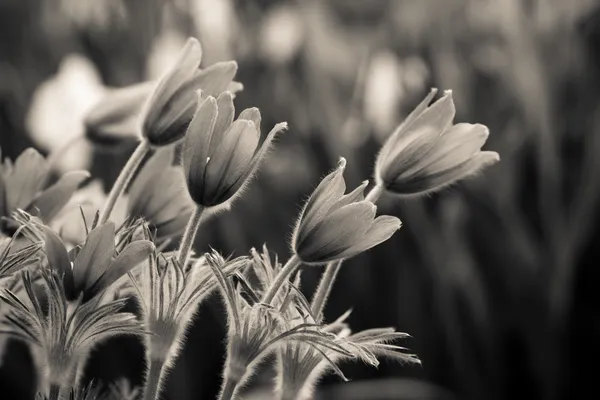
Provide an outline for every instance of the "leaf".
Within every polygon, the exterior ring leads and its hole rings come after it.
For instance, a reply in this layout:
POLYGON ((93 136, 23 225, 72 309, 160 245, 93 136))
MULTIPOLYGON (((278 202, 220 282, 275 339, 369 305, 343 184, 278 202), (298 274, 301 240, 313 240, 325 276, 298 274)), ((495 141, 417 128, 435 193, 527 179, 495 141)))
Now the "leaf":
POLYGON ((35 209, 39 210, 39 217, 46 223, 54 218, 64 207, 69 201, 76 190, 83 181, 91 176, 87 171, 75 171, 66 173, 57 183, 37 195, 27 209, 28 213, 35 209))

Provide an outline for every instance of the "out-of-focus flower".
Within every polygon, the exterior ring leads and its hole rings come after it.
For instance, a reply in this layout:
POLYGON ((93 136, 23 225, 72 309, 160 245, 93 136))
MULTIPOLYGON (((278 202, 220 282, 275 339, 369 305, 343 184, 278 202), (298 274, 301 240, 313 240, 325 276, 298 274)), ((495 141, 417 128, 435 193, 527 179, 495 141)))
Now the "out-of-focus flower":
POLYGON ((13 212, 20 209, 39 216, 45 222, 52 220, 68 202, 73 194, 82 182, 90 176, 86 171, 75 171, 66 173, 53 185, 46 187, 49 174, 49 166, 45 159, 36 150, 29 148, 22 153, 16 160, 13 165, 10 160, 5 160, 4 164, 0 164, 0 231, 10 235, 16 227, 12 217, 13 212))
POLYGON ((346 187, 343 175, 346 163, 342 157, 337 169, 324 178, 308 200, 300 216, 293 234, 292 247, 295 254, 306 264, 321 264, 336 260, 349 258, 369 249, 386 240, 401 226, 400 220, 392 216, 380 216, 375 218, 376 206, 370 201, 364 199, 364 191, 367 181, 350 193, 344 194, 346 187))
POLYGON ((429 106, 437 90, 433 89, 397 129, 383 146, 376 162, 375 177, 378 185, 398 195, 409 196, 423 194, 438 190, 479 171, 483 168, 498 161, 500 156, 496 152, 480 151, 490 133, 485 125, 463 123, 453 124, 455 109, 451 92, 446 92, 444 96, 429 106))
POLYGON ((84 117, 93 106, 104 94, 105 90, 95 66, 87 58, 77 54, 71 54, 64 58, 59 67, 58 73, 47 81, 41 84, 35 91, 30 108, 26 117, 26 126, 34 142, 42 148, 48 151, 55 151, 61 149, 68 143, 82 134, 84 117))
POLYGON ((50 269, 58 272, 62 279, 62 287, 66 300, 70 302, 77 301, 86 302, 102 294, 116 281, 147 258, 154 248, 153 244, 146 240, 137 240, 127 244, 115 258, 115 224, 111 221, 94 228, 89 234, 84 245, 76 247, 69 253, 59 236, 46 226, 42 228, 45 234, 45 249, 50 269))
POLYGON ((128 211, 127 215, 131 218, 144 218, 156 232, 156 239, 159 244, 164 240, 182 233, 195 207, 194 202, 190 197, 185 187, 185 181, 181 166, 173 165, 174 157, 174 151, 172 147, 160 148, 148 161, 130 187, 128 194, 127 205, 128 211))
POLYGON ((304 39, 304 24, 300 16, 300 12, 290 5, 286 5, 272 8, 264 18, 266 20, 261 24, 260 41, 260 50, 263 56, 273 63, 281 65, 290 62, 300 49, 304 39))
POLYGON ((187 133, 183 153, 183 164, 188 190, 193 200, 199 205, 205 207, 215 207, 231 201, 241 190, 258 168, 276 134, 287 127, 287 123, 278 123, 261 141, 261 116, 258 108, 250 108, 241 112, 236 121, 233 121, 235 111, 231 93, 225 92, 216 99, 208 93, 198 92, 198 107, 187 133))
POLYGON ((139 119, 144 103, 154 88, 155 82, 145 82, 111 90, 97 103, 85 117, 84 121, 86 137, 95 144, 112 147, 117 145, 121 145, 125 142, 135 142, 142 138, 139 132, 139 119))
POLYGON ((199 69, 202 56, 201 45, 195 38, 189 38, 173 66, 159 81, 146 104, 141 125, 142 134, 153 146, 164 146, 182 139, 194 114, 196 90, 201 89, 206 95, 217 96, 229 88, 237 71, 237 65, 236 61, 219 62, 205 69, 199 69))
POLYGON ((43 356, 42 370, 43 378, 49 385, 45 394, 51 391, 61 392, 61 398, 76 385, 77 368, 79 363, 86 358, 92 348, 106 339, 122 334, 142 334, 142 327, 133 314, 117 312, 125 305, 125 299, 100 305, 97 301, 85 303, 73 303, 70 307, 65 292, 63 281, 56 271, 39 267, 43 286, 47 289, 43 292, 44 298, 40 299, 29 272, 23 272, 21 276, 27 299, 23 301, 13 292, 5 289, 0 293, 0 298, 11 307, 11 313, 3 322, 9 329, 12 334, 30 344, 43 356), (47 300, 47 306, 42 306, 43 300, 47 300))

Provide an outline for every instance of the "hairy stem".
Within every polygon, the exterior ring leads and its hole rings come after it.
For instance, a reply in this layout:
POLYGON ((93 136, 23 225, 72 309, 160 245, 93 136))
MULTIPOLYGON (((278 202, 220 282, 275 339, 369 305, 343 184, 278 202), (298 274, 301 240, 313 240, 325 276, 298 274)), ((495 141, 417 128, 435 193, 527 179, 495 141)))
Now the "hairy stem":
POLYGON ((164 361, 156 359, 150 358, 148 361, 148 367, 146 375, 146 381, 144 391, 144 395, 143 400, 158 400, 162 389, 162 374, 164 365, 164 361))
POLYGON ((301 262, 297 255, 293 255, 284 266, 280 272, 275 278, 275 281, 272 283, 267 292, 264 296, 262 302, 266 304, 270 304, 273 300, 281 287, 284 283, 296 270, 300 266, 301 262))
POLYGON ((114 184, 109 194, 104 208, 99 219, 99 224, 103 224, 109 219, 118 198, 126 189, 132 178, 137 171, 142 161, 150 149, 150 145, 147 140, 143 139, 140 143, 127 162, 114 184))
MULTIPOLYGON (((342 265, 343 260, 339 260, 328 263, 319 283, 311 304, 311 311, 317 322, 322 321, 322 313, 331 292, 333 285, 342 265)), ((383 191, 382 187, 376 184, 370 191, 364 199, 373 202, 371 203, 376 203, 383 191)))
POLYGON ((238 387, 239 381, 240 380, 234 379, 230 376, 226 376, 219 398, 219 400, 234 400, 236 395, 238 387))
POLYGON ((177 258, 181 266, 184 268, 189 258, 190 252, 193 246, 197 232, 201 222, 204 209, 205 208, 201 206, 197 206, 188 223, 182 238, 182 241, 180 245, 177 258))

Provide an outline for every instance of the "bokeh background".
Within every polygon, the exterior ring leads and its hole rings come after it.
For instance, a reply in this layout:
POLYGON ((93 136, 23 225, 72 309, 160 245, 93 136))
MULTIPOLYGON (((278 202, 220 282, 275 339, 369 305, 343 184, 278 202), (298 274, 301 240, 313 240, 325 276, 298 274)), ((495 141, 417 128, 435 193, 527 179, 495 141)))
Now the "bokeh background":
MULTIPOLYGON (((29 145, 53 156, 56 172, 87 167, 108 189, 133 148, 109 152, 95 148, 83 138, 82 117, 109 89, 157 77, 169 66, 188 35, 199 37, 204 49, 203 65, 234 58, 240 64, 237 78, 246 88, 237 96, 236 107, 259 106, 266 125, 287 120, 291 128, 282 138, 258 177, 232 211, 210 221, 199 234, 198 249, 207 249, 209 244, 227 254, 242 254, 265 243, 283 259, 288 255, 287 239, 303 200, 342 155, 348 160, 347 179, 351 187, 370 177, 375 156, 383 141, 432 86, 454 91, 458 121, 488 124, 491 134, 486 147, 500 153, 502 161, 479 176, 442 193, 409 202, 383 197, 379 210, 402 218, 405 226, 387 243, 345 264, 325 313, 330 320, 352 307, 351 326, 357 330, 390 325, 413 335, 405 344, 422 358, 422 367, 405 367, 384 361, 378 370, 350 364, 342 368, 353 382, 342 385, 336 377, 322 382, 321 399, 462 399, 469 400, 594 398, 598 392, 597 361, 600 355, 600 279, 596 246, 600 245, 600 69, 600 7, 595 0, 43 0, 0 0, 0 145, 3 157, 14 158, 29 145)), ((201 308, 184 350, 169 378, 165 399, 212 399, 218 391, 224 354, 224 313, 216 295, 201 308)), ((134 384, 142 382, 143 348, 135 339, 119 339, 96 349, 86 376, 107 383, 126 377, 134 384)), ((0 398, 25 399, 33 397, 33 371, 26 347, 12 341, 0 366, 0 398)), ((304 271, 303 286, 309 296, 322 272, 315 268, 304 271)), ((267 367, 252 384, 259 389, 271 379, 267 367)))

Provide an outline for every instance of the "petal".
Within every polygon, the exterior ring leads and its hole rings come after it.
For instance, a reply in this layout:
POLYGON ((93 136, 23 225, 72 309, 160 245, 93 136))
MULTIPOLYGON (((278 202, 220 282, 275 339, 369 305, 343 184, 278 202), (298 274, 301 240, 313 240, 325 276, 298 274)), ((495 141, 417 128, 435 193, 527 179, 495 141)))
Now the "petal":
POLYGON ((58 235, 48 227, 42 226, 45 234, 44 247, 49 266, 53 270, 57 271, 62 278, 65 292, 65 294, 69 300, 73 300, 77 296, 74 292, 74 282, 70 259, 64 244, 58 235))
POLYGON ((423 194, 439 190, 459 180, 467 177, 476 173, 482 169, 499 161, 499 157, 498 153, 489 151, 484 151, 475 155, 470 159, 463 163, 449 169, 432 174, 419 176, 412 180, 403 182, 393 182, 388 189, 395 194, 407 196, 423 194))
POLYGON ((306 203, 299 217, 293 236, 293 247, 296 247, 297 242, 302 242, 306 239, 306 235, 310 234, 325 217, 338 200, 342 197, 346 189, 345 181, 343 175, 346 163, 345 159, 341 158, 337 168, 324 178, 323 178, 306 203))
POLYGON ((144 240, 140 240, 129 244, 114 260, 102 275, 97 278, 92 284, 88 286, 84 297, 84 301, 91 298, 107 289, 111 285, 125 274, 142 262, 146 260, 154 250, 154 246, 151 241, 144 240))
POLYGON ((73 272, 76 290, 81 291, 85 290, 103 274, 111 263, 113 255, 115 251, 115 226, 114 222, 110 221, 97 227, 91 231, 73 263, 73 272))
POLYGON ((37 151, 32 148, 28 148, 17 158, 9 173, 5 176, 6 212, 10 213, 18 208, 22 209, 26 209, 30 204, 38 192, 43 186, 48 175, 48 167, 46 161, 37 151))
POLYGON ((486 126, 479 124, 472 124, 462 123, 454 126, 446 131, 432 150, 427 156, 427 161, 424 169, 429 172, 433 173, 448 169, 465 162, 479 152, 489 136, 489 131, 486 126))
MULTIPOLYGON (((175 132, 173 125, 180 118, 182 110, 179 104, 174 104, 173 100, 178 97, 181 98, 181 88, 186 87, 197 71, 199 67, 202 55, 202 50, 199 42, 193 38, 189 38, 173 66, 159 81, 149 99, 144 114, 144 120, 142 124, 142 131, 152 144, 162 145, 173 141, 175 132)), ((175 128, 180 128, 180 126, 175 126, 175 128)))
MULTIPOLYGON (((152 191, 155 187, 160 186, 162 179, 162 172, 169 169, 173 165, 174 157, 174 149, 171 147, 164 147, 157 150, 148 160, 142 168, 140 172, 131 185, 129 192, 129 198, 128 205, 129 215, 133 217, 142 217, 147 215, 148 204, 152 199, 153 195, 149 195, 148 191, 152 191)), ((164 193, 160 189, 157 191, 164 193)))
POLYGON ((235 110, 233 102, 233 95, 229 92, 223 92, 218 98, 217 102, 218 110, 218 114, 213 133, 211 138, 208 152, 209 156, 213 154, 220 143, 221 143, 223 136, 233 121, 235 110))
POLYGON ((207 206, 213 206, 224 202, 229 199, 242 184, 239 179, 248 175, 249 169, 257 146, 259 141, 259 135, 255 128, 254 122, 243 120, 237 120, 230 127, 224 135, 223 140, 210 159, 206 168, 206 192, 205 201, 207 206))
POLYGON ((261 133, 261 119, 262 119, 260 111, 257 107, 251 107, 253 108, 248 108, 242 111, 238 117, 238 119, 243 119, 253 121, 259 134, 261 133))
POLYGON ((137 128, 138 122, 144 103, 149 97, 157 83, 148 81, 112 90, 88 113, 84 120, 84 124, 87 138, 91 141, 96 144, 108 146, 115 146, 130 141, 139 140, 137 128))
POLYGON ((387 158, 392 150, 394 149, 395 145, 399 139, 403 134, 408 126, 410 126, 415 119, 424 112, 430 104, 433 98, 437 93, 438 90, 436 88, 432 88, 425 98, 422 100, 406 118, 395 130, 385 143, 381 151, 381 157, 387 158))
POLYGON ((364 180, 361 185, 351 192, 342 196, 336 203, 333 209, 338 209, 346 205, 353 203, 362 201, 365 199, 364 195, 364 191, 369 182, 368 180, 364 180))
POLYGON ((390 146, 391 147, 384 157, 378 157, 377 166, 378 175, 386 184, 395 179, 405 171, 413 167, 420 162, 423 158, 435 145, 444 131, 451 124, 455 114, 455 109, 451 93, 447 93, 441 98, 415 118, 410 125, 406 126, 390 146))
POLYGON ((201 102, 188 129, 183 150, 183 166, 189 193, 196 203, 200 204, 204 195, 204 172, 206 167, 208 154, 208 148, 217 117, 217 103, 214 97, 209 97, 201 102))
POLYGON ((389 239, 402 225, 401 221, 397 217, 385 215, 383 215, 376 218, 366 232, 362 241, 356 246, 343 253, 342 252, 343 258, 349 258, 368 250, 389 239))
POLYGON ((323 263, 339 259, 342 254, 353 253, 353 249, 360 247, 365 238, 364 236, 371 225, 376 212, 376 207, 370 201, 361 201, 363 202, 349 204, 337 210, 325 217, 309 235, 302 235, 305 239, 297 244, 295 251, 304 262, 313 263, 323 263))
POLYGON ((190 81, 190 86, 196 89, 200 89, 207 95, 217 97, 223 92, 227 90, 237 72, 238 66, 235 61, 225 61, 216 63, 206 68, 196 72, 194 76, 190 81))
POLYGON ((70 200, 72 196, 79 187, 81 183, 91 176, 87 171, 72 171, 63 175, 59 181, 36 196, 28 208, 29 212, 35 209, 39 212, 39 217, 46 223, 52 220, 65 206, 70 200))

